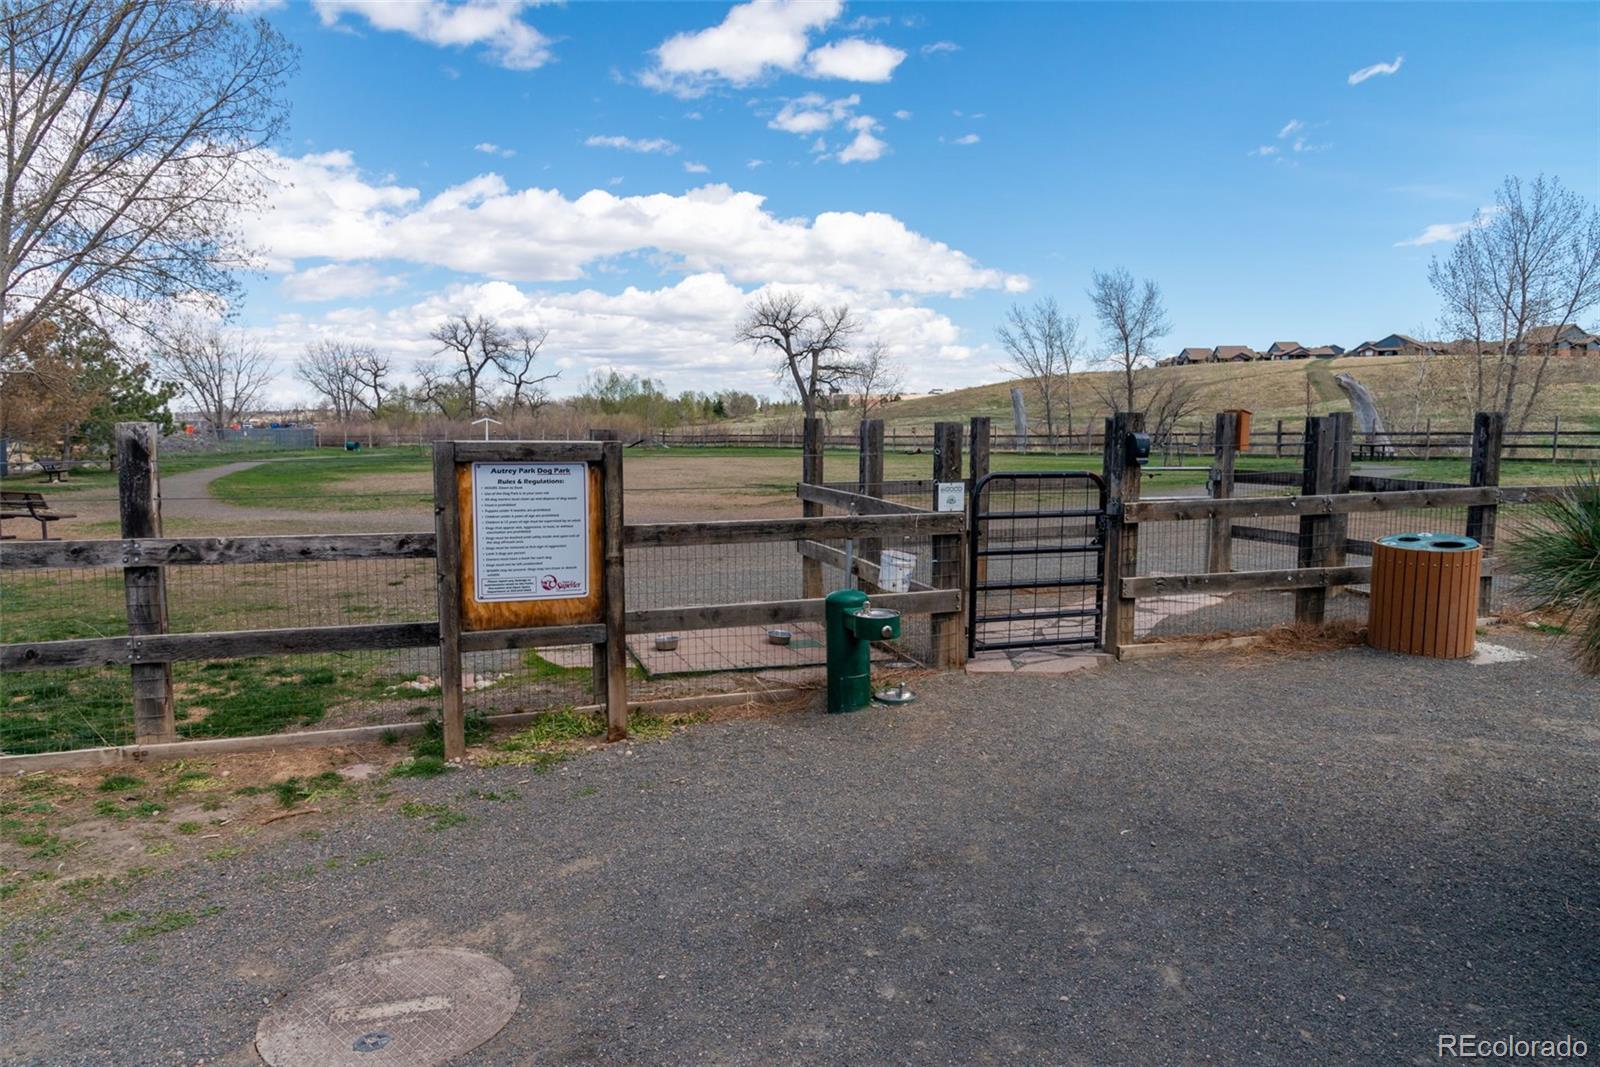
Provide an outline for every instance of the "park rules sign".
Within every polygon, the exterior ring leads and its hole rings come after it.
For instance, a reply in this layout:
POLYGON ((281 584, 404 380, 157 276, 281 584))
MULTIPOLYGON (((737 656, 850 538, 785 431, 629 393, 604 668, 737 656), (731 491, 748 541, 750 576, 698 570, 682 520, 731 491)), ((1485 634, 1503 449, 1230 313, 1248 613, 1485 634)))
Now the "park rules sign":
POLYGON ((591 541, 588 472, 586 463, 476 462, 472 464, 472 516, 473 598, 482 603, 511 602, 586 598, 590 592, 591 541))

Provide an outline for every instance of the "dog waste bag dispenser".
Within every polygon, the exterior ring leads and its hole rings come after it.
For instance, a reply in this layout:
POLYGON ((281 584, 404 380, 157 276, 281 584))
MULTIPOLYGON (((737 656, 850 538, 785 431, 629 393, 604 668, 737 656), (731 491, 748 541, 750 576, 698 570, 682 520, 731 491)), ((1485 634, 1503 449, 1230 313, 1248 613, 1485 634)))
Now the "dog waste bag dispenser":
POLYGON ((846 589, 830 593, 825 601, 827 656, 827 691, 828 711, 832 713, 852 711, 867 705, 872 697, 870 678, 870 654, 872 642, 898 638, 901 633, 900 612, 872 607, 866 594, 860 590, 846 589))

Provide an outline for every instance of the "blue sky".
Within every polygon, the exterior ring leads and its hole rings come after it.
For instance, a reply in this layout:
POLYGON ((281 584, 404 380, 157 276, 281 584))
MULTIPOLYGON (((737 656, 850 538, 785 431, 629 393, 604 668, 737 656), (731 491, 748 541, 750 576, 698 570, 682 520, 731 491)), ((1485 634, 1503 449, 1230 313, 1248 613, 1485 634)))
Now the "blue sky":
MULTIPOLYGON (((380 5, 324 0, 261 9, 302 51, 290 130, 277 150, 286 187, 273 211, 247 229, 266 254, 266 275, 251 280, 240 320, 286 368, 306 342, 329 336, 378 344, 406 367, 429 356, 428 325, 456 309, 549 328, 548 351, 568 393, 601 366, 650 375, 670 388, 776 390, 769 370, 730 342, 739 307, 764 284, 800 287, 829 302, 848 300, 901 361, 914 390, 1001 378, 993 331, 1009 302, 1052 294, 1094 334, 1084 293, 1091 269, 1123 266, 1162 285, 1175 327, 1167 347, 1281 340, 1349 345, 1393 331, 1424 329, 1437 315, 1425 268, 1507 175, 1552 174, 1592 201, 1600 200, 1600 4, 758 4, 380 5)), ((302 394, 285 373, 280 399, 302 394)))

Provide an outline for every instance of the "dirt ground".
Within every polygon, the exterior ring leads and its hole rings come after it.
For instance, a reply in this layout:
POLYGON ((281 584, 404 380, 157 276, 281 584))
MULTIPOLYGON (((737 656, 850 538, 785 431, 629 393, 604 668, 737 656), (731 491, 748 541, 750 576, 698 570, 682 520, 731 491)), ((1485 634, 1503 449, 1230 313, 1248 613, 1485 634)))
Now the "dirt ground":
MULTIPOLYGON (((513 972, 523 999, 509 1026, 465 1061, 479 1063, 1433 1063, 1441 1032, 1600 1040, 1600 814, 1600 683, 1578 675, 1557 644, 1510 626, 1483 638, 1518 655, 1489 665, 1409 659, 1349 648, 1306 654, 1207 655, 1115 665, 1084 675, 925 676, 917 704, 838 717, 802 710, 686 727, 661 742, 601 747, 558 763, 521 762, 424 778, 375 779, 297 805, 324 809, 265 824, 283 805, 256 795, 223 826, 200 854, 164 853, 142 877, 85 886, 3 928, 4 1063, 252 1063, 255 1025, 271 1006, 331 966, 400 948, 462 945, 493 956, 513 972)), ((141 770, 142 795, 160 801, 184 773, 219 778, 221 767, 141 770)), ((309 756, 298 777, 380 757, 381 750, 309 756)), ((7 802, 55 803, 13 785, 7 802)), ((72 788, 126 804, 82 778, 72 788)), ((105 819, 126 835, 140 815, 105 819)))
MULTIPOLYGON (((432 489, 428 471, 364 474, 352 460, 350 477, 339 480, 340 492, 375 497, 364 510, 344 510, 275 497, 261 506, 241 506, 216 499, 210 488, 214 481, 273 460, 253 459, 165 476, 161 485, 164 532, 170 536, 308 533, 393 532, 432 528, 432 510, 424 501, 432 489), (384 496, 396 498, 393 507, 381 503, 384 496)), ((798 457, 683 455, 663 453, 628 454, 625 511, 629 521, 668 521, 776 517, 800 513, 792 488, 799 476, 798 457)), ((65 488, 30 484, 22 487, 44 492, 55 510, 74 516, 50 525, 50 537, 65 539, 118 537, 116 489, 103 485, 65 488)), ((7 519, 4 531, 24 541, 39 538, 39 523, 7 519)), ((904 457, 908 463, 917 460, 918 478, 932 461, 924 457, 904 457)), ((337 455, 326 462, 342 462, 337 455)))

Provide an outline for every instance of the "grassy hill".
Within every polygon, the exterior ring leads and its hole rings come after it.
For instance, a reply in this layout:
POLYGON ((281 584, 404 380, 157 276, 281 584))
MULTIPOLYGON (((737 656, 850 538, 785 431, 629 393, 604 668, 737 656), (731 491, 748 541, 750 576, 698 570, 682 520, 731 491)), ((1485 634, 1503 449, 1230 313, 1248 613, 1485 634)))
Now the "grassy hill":
MULTIPOLYGON (((1197 417, 1207 422, 1216 411, 1233 408, 1251 409, 1258 427, 1280 418, 1298 423, 1307 413, 1308 396, 1312 415, 1349 409, 1348 403, 1332 376, 1348 371, 1374 395, 1391 429, 1409 430, 1414 411, 1419 419, 1432 417, 1436 429, 1469 426, 1473 411, 1468 361, 1437 358, 1425 367, 1413 356, 1190 365, 1155 369, 1146 374, 1180 376, 1197 387, 1197 417)), ((1007 381, 891 403, 878 410, 884 419, 900 429, 923 429, 940 420, 960 420, 979 414, 993 417, 998 431, 1011 425, 1010 388, 1023 384, 1030 423, 1042 432, 1042 413, 1031 383, 1007 381)), ((1586 356, 1551 362, 1551 378, 1530 428, 1547 428, 1553 415, 1560 414, 1564 428, 1600 430, 1600 357, 1586 356)), ((1113 375, 1102 371, 1073 375, 1074 425, 1081 428, 1085 419, 1100 420, 1108 413, 1099 395, 1113 375)))

